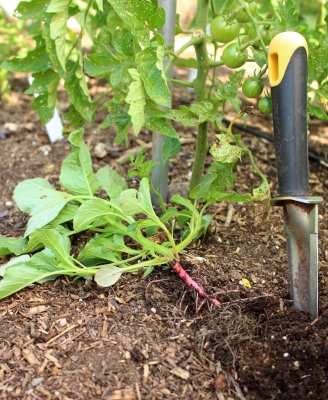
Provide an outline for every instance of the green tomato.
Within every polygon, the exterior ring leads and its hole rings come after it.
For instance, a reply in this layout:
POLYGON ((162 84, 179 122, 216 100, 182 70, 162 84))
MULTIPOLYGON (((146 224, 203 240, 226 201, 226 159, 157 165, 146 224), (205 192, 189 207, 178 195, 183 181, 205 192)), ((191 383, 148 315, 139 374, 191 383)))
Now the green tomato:
MULTIPOLYGON (((245 12, 246 11, 240 11, 236 16, 236 20, 240 23, 244 23, 249 22, 249 18, 245 12)), ((248 2, 248 10, 252 15, 253 17, 256 13, 257 7, 257 5, 255 1, 250 1, 252 2, 248 2)), ((231 6, 230 11, 231 12, 232 12, 238 8, 239 6, 238 2, 236 1, 234 1, 231 6)))
MULTIPOLYGON (((275 35, 277 33, 272 29, 267 29, 269 28, 262 26, 264 25, 260 25, 259 28, 259 32, 261 35, 265 46, 268 46, 275 35)), ((253 27, 251 27, 248 32, 249 38, 250 40, 254 40, 256 37, 256 33, 253 27)), ((252 45, 255 47, 261 47, 261 44, 259 40, 252 45)))
POLYGON ((242 91, 245 96, 249 98, 254 98, 258 97, 262 93, 264 85, 262 80, 255 76, 254 77, 250 77, 245 80, 242 86, 242 91))
POLYGON ((221 59, 226 66, 232 69, 238 68, 245 64, 248 58, 248 54, 246 49, 242 51, 241 52, 238 48, 238 43, 234 42, 230 44, 229 44, 223 51, 221 58, 221 59))
POLYGON ((258 107, 260 111, 264 114, 268 114, 272 113, 272 98, 267 96, 262 98, 261 98, 258 104, 258 107))
POLYGON ((210 27, 211 35, 216 42, 223 43, 227 43, 235 39, 237 36, 239 32, 240 28, 239 24, 235 22, 229 23, 227 23, 223 16, 219 15, 212 22, 210 27))

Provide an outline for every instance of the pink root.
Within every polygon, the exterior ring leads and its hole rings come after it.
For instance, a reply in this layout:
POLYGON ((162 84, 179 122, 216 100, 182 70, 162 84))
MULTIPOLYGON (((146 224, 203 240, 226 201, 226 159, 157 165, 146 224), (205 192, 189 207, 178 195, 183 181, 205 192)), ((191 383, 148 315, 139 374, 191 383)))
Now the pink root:
POLYGON ((171 267, 175 270, 179 277, 189 286, 193 287, 198 293, 201 297, 204 297, 217 307, 221 307, 221 303, 217 300, 213 298, 210 297, 205 291, 202 286, 195 281, 183 268, 179 262, 174 262, 176 263, 171 263, 171 267))

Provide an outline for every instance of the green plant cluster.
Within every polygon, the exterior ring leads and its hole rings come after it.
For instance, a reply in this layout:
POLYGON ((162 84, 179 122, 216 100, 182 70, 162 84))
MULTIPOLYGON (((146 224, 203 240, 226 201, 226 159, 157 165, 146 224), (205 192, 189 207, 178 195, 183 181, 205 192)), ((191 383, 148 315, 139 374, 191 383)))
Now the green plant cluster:
MULTIPOLYGON (((255 164, 252 154, 243 144, 240 135, 235 135, 221 124, 227 102, 231 103, 240 117, 245 116, 245 110, 240 110, 239 89, 248 97, 255 98, 261 95, 267 67, 267 44, 273 34, 290 30, 305 33, 310 44, 309 75, 309 90, 326 102, 327 50, 326 24, 319 22, 315 29, 306 28, 294 0, 279 1, 273 9, 271 2, 198 0, 193 32, 184 32, 176 19, 176 33, 190 34, 189 41, 176 51, 166 45, 160 32, 165 23, 165 12, 155 0, 38 0, 20 2, 15 14, 19 19, 36 21, 40 26, 34 37, 36 45, 25 57, 16 57, 2 62, 2 68, 12 71, 33 73, 34 81, 27 93, 38 95, 32 103, 44 125, 53 117, 58 85, 63 82, 72 105, 64 117, 67 122, 64 131, 72 145, 72 153, 64 160, 59 181, 64 191, 57 191, 45 180, 38 178, 22 182, 16 188, 14 198, 20 209, 31 215, 24 238, 0 238, 0 255, 14 254, 19 257, 1 268, 0 299, 33 282, 42 282, 62 274, 86 277, 93 275, 98 283, 105 286, 113 285, 123 272, 145 269, 147 274, 157 265, 165 265, 179 260, 179 254, 190 242, 204 235, 212 217, 204 214, 209 205, 217 201, 254 202, 263 212, 262 220, 266 220, 270 196, 268 181, 255 164), (166 137, 163 146, 163 164, 180 152, 179 133, 171 126, 170 120, 188 127, 197 127, 198 131, 188 199, 175 195, 171 200, 175 207, 167 207, 158 188, 151 181, 151 172, 158 163, 146 160, 143 151, 132 161, 133 166, 128 175, 141 177, 140 190, 129 189, 119 175, 107 167, 93 173, 89 151, 83 140, 84 124, 94 121, 96 112, 104 109, 109 112, 101 127, 115 127, 117 132, 115 144, 128 143, 128 133, 131 125, 136 136, 144 126, 149 130, 159 132, 166 137), (249 157, 253 171, 259 175, 261 183, 247 195, 233 192, 235 164, 244 157, 249 157), (172 110, 169 82, 194 88, 197 103, 172 110), (192 82, 170 79, 165 74, 173 64, 197 69, 197 78, 192 82), (69 237, 85 230, 91 230, 95 234, 75 258, 71 257, 69 237), (105 79, 108 91, 97 98, 90 98, 88 76, 105 79), (224 83, 217 78, 216 69, 223 65, 233 70, 228 80, 224 83), (254 76, 245 77, 245 70, 240 68, 248 61, 254 62, 254 76), (159 198, 161 215, 154 214, 151 202, 151 193, 159 198), (192 45, 197 59, 182 59, 181 54, 192 45), (209 149, 208 132, 218 129, 217 142, 209 149), (204 175, 205 159, 209 151, 213 158, 208 173, 204 175), (78 30, 70 30, 67 23, 71 17, 80 25, 78 30), (85 37, 92 41, 91 52, 84 49, 85 37), (159 233, 166 238, 159 244, 152 238, 159 233), (97 193, 100 188, 107 193, 107 199, 100 198, 97 193), (206 26, 211 21, 211 35, 206 34, 206 26), (109 98, 100 108, 99 102, 105 95, 109 98), (223 47, 222 56, 218 58, 219 48, 223 47)), ((313 115, 326 117, 322 109, 311 102, 308 108, 313 115)), ((265 96, 259 106, 263 112, 270 112, 270 97, 265 96)), ((326 5, 320 12, 326 13, 326 5)))

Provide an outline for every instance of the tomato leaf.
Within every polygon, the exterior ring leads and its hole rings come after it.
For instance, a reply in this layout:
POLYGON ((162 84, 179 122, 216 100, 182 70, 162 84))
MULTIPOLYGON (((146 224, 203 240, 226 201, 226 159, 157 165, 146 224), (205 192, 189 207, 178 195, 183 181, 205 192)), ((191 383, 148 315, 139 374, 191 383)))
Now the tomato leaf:
POLYGON ((138 71, 134 69, 128 69, 129 73, 133 80, 128 89, 128 93, 126 97, 126 101, 130 106, 128 113, 131 117, 131 122, 132 122, 135 135, 138 135, 142 126, 144 125, 144 110, 146 102, 146 94, 144 88, 144 86, 138 71))
POLYGON ((33 38, 36 42, 36 46, 34 50, 28 52, 27 56, 23 58, 17 57, 9 60, 5 60, 0 66, 2 68, 10 71, 17 72, 42 72, 47 70, 51 68, 51 62, 48 54, 46 50, 46 46, 41 34, 39 34, 33 38))
POLYGON ((148 47, 138 54, 136 58, 137 67, 144 84, 145 89, 150 98, 160 105, 170 107, 171 105, 171 95, 167 84, 166 77, 163 70, 164 50, 164 46, 158 46, 156 49, 148 47))
POLYGON ((56 95, 57 89, 60 79, 60 75, 51 69, 46 71, 33 74, 34 79, 31 86, 24 93, 31 94, 36 94, 38 95, 34 100, 32 104, 32 109, 37 110, 41 122, 44 126, 48 122, 53 118, 54 110, 56 102, 56 95))

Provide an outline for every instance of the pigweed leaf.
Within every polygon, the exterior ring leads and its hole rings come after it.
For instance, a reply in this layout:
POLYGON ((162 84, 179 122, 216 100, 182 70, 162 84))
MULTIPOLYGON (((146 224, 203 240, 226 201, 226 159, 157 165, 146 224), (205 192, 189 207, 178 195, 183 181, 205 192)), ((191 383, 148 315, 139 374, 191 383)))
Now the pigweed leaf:
POLYGON ((195 207, 190 200, 185 198, 178 194, 176 194, 172 196, 173 197, 169 200, 177 204, 179 204, 185 207, 192 212, 196 212, 198 214, 197 209, 196 211, 195 207))
POLYGON ((99 221, 98 225, 103 224, 101 225, 108 224, 110 219, 113 218, 118 217, 123 220, 128 220, 129 222, 133 222, 133 219, 128 218, 124 213, 112 208, 109 202, 100 198, 94 198, 85 202, 80 206, 75 215, 73 222, 73 226, 75 231, 82 231, 84 230, 95 221, 99 221))
POLYGON ((45 71, 51 68, 51 62, 48 54, 46 50, 46 46, 41 34, 38 35, 33 38, 36 42, 36 46, 34 50, 28 52, 27 56, 23 58, 18 57, 6 60, 0 65, 0 68, 15 72, 40 72, 45 71))
POLYGON ((92 261, 93 265, 99 264, 104 260, 109 261, 115 263, 121 260, 121 255, 116 251, 108 250, 104 248, 112 238, 104 235, 99 235, 92 238, 84 247, 80 252, 77 258, 81 262, 88 262, 92 261))
POLYGON ((157 217, 153 209, 151 200, 150 195, 149 183, 147 178, 143 178, 140 183, 139 192, 134 189, 128 189, 122 192, 120 199, 120 205, 124 213, 128 215, 132 216, 139 213, 145 214, 153 219, 157 220, 157 217))
POLYGON ((25 262, 30 260, 30 256, 26 254, 24 254, 17 257, 13 258, 7 263, 3 265, 0 266, 0 276, 3 277, 7 268, 11 266, 16 265, 24 264, 25 262))
POLYGON ((141 252, 140 250, 136 250, 129 247, 125 245, 124 241, 124 237, 121 235, 116 234, 106 239, 105 238, 102 250, 105 254, 108 253, 116 253, 120 256, 117 258, 121 259, 120 254, 120 253, 124 253, 134 255, 140 254, 141 252))
POLYGON ((55 190, 49 182, 41 178, 36 178, 34 179, 29 179, 19 183, 15 189, 13 197, 21 211, 25 212, 31 215, 31 218, 29 219, 25 236, 27 236, 37 228, 41 228, 56 218, 67 202, 70 200, 67 194, 55 190))
POLYGON ((128 113, 131 117, 132 122, 135 135, 138 135, 142 126, 144 125, 144 110, 146 102, 146 94, 144 90, 144 86, 138 71, 134 69, 129 69, 129 73, 133 80, 128 89, 128 93, 126 97, 126 101, 130 106, 128 113))
POLYGON ((158 46, 157 49, 150 47, 148 47, 138 54, 136 58, 137 67, 144 85, 146 91, 150 98, 160 105, 168 107, 171 107, 171 95, 167 84, 166 77, 163 70, 164 48, 163 46, 158 46))
POLYGON ((61 166, 60 183, 67 191, 77 196, 82 195, 93 195, 98 190, 100 186, 93 171, 91 158, 89 150, 87 146, 82 139, 83 129, 81 129, 70 133, 69 140, 71 143, 73 152, 65 158, 61 166))
POLYGON ((114 285, 118 280, 122 274, 124 272, 122 268, 119 268, 114 265, 110 264, 101 267, 96 273, 94 278, 98 285, 104 287, 108 287, 114 285))
POLYGON ((25 238, 18 238, 0 237, 0 256, 4 256, 12 254, 19 255, 21 255, 24 251, 24 247, 27 243, 27 239, 25 238))
POLYGON ((169 159, 174 157, 178 155, 181 149, 181 144, 179 140, 174 138, 170 138, 163 141, 162 154, 162 161, 164 165, 169 159))
POLYGON ((55 254, 56 258, 58 258, 66 263, 70 263, 70 240, 68 237, 61 234, 57 230, 43 228, 36 231, 36 236, 34 237, 47 248, 51 250, 55 254))
POLYGON ((109 198, 115 198, 119 196, 123 190, 127 189, 128 185, 123 180, 120 174, 116 171, 108 166, 105 166, 97 171, 96 175, 97 181, 101 184, 101 188, 105 190, 109 198))
POLYGON ((51 69, 46 71, 33 74, 34 81, 30 87, 24 93, 31 94, 36 94, 38 95, 34 100, 32 104, 32 109, 37 110, 41 123, 44 125, 52 119, 54 112, 55 105, 56 101, 56 93, 60 78, 60 75, 51 69))

